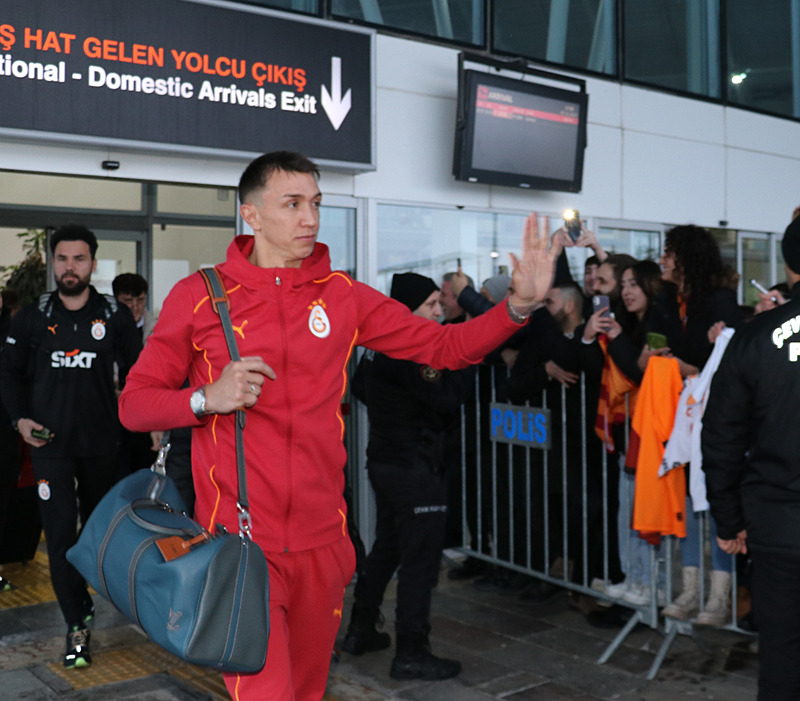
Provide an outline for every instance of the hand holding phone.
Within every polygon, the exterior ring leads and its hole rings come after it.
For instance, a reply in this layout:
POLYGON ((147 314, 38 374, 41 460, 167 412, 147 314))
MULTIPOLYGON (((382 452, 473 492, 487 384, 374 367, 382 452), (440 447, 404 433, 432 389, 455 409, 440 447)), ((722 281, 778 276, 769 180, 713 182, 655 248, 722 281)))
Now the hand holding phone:
POLYGON ((592 298, 593 313, 597 313, 601 308, 606 310, 599 316, 604 317, 614 317, 610 310, 610 301, 608 295, 594 295, 592 298))
POLYGON ((588 343, 593 342, 598 334, 607 334, 611 328, 615 325, 614 319, 614 315, 610 310, 610 303, 608 295, 593 295, 592 302, 593 313, 586 322, 584 332, 584 341, 588 343))
POLYGON ((580 237, 582 232, 581 227, 580 213, 576 210, 568 209, 563 212, 564 224, 567 230, 568 235, 573 242, 576 242, 580 237))
POLYGON ((667 347, 667 339, 665 335, 660 333, 654 332, 648 332, 646 338, 646 342, 648 347, 652 350, 656 350, 667 347))
POLYGON ((43 427, 41 429, 37 429, 33 428, 31 431, 31 436, 36 439, 43 440, 48 442, 52 440, 54 436, 50 430, 50 429, 43 427))

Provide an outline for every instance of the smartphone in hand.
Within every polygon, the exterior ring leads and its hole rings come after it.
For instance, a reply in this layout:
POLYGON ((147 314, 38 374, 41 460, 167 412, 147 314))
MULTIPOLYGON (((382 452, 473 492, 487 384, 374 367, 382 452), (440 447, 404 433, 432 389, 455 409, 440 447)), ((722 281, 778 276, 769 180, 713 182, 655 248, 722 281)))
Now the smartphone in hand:
POLYGON ((44 427, 41 429, 31 429, 31 436, 34 438, 47 441, 49 442, 53 439, 53 435, 49 428, 44 427))
POLYGON ((569 237, 575 243, 581 235, 581 228, 580 213, 576 210, 568 209, 563 212, 564 224, 567 230, 569 237))
POLYGON ((655 350, 667 347, 667 339, 665 335, 660 333, 654 332, 648 332, 646 337, 646 341, 647 345, 651 350, 655 350))
POLYGON ((592 298, 593 313, 597 313, 601 309, 605 308, 605 311, 600 315, 603 317, 614 317, 610 310, 610 301, 608 295, 594 295, 592 298))

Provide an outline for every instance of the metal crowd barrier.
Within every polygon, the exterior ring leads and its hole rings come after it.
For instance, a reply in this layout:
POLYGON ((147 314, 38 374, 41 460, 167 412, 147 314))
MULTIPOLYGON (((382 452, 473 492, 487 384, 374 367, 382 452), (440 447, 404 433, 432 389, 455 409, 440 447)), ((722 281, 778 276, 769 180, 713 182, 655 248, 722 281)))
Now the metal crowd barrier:
MULTIPOLYGON (((677 553, 677 537, 662 537, 659 547, 648 544, 650 569, 650 600, 641 606, 610 596, 590 578, 590 560, 602 561, 599 583, 609 582, 609 569, 611 522, 619 516, 611 507, 618 500, 608 497, 618 477, 611 472, 618 469, 601 442, 591 439, 595 416, 587 417, 586 388, 586 376, 579 376, 581 431, 569 430, 567 415, 567 390, 560 384, 560 412, 550 413, 545 390, 537 407, 497 404, 495 384, 481 372, 476 378, 475 401, 464 406, 461 418, 461 462, 462 552, 470 556, 605 602, 633 609, 632 616, 597 661, 605 664, 638 624, 646 625, 665 636, 646 678, 654 679, 677 635, 690 636, 704 652, 710 650, 699 635, 694 620, 684 621, 662 616, 658 602, 660 574, 664 572, 666 604, 674 600, 673 576, 680 578, 680 557, 677 553), (553 558, 551 531, 556 527, 560 535, 559 554, 563 559, 563 572, 555 576, 549 571, 553 558), (587 465, 592 442, 601 455, 592 458, 600 464, 599 484, 591 481, 587 465), (560 435, 559 452, 541 438, 545 419, 549 419, 548 434, 560 435), (590 503, 593 496, 600 499, 599 524, 590 522, 590 503), (590 548, 590 529, 601 529, 600 554, 590 548), (568 562, 580 563, 581 578, 571 577, 568 562), (579 466, 579 479, 570 474, 569 461, 579 466), (576 482, 580 484, 578 502, 569 492, 576 482), (504 415, 505 423, 497 426, 497 411, 513 413, 504 415), (577 530, 580 535, 578 552, 571 552, 577 530), (506 434, 501 440, 492 440, 492 430, 506 434), (557 501, 550 498, 550 489, 556 485, 557 501), (533 528, 537 518, 541 528, 533 528)), ((706 577, 710 568, 709 555, 708 512, 701 514, 700 543, 700 611, 705 605, 707 594, 706 577)), ((732 615, 723 628, 750 635, 737 627, 737 574, 733 562, 731 582, 732 615)), ((629 549, 624 571, 630 573, 632 568, 629 549)), ((625 422, 623 451, 627 447, 628 429, 625 422)))

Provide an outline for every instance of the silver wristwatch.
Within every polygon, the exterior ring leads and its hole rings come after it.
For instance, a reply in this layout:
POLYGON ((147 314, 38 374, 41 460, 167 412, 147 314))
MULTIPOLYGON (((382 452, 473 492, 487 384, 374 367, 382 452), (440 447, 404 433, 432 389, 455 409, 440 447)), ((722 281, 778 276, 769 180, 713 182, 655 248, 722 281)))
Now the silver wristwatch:
POLYGON ((190 397, 190 407, 192 411, 198 419, 202 418, 206 413, 206 395, 203 387, 200 387, 193 392, 190 397))

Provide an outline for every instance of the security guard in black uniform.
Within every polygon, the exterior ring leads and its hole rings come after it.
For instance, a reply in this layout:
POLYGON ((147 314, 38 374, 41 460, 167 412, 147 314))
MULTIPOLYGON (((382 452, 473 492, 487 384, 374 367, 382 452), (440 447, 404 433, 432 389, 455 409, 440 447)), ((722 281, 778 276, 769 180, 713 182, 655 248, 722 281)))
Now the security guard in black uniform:
POLYGON ((24 307, 13 319, 3 352, 0 379, 1 397, 14 427, 31 447, 33 467, 48 550, 51 579, 60 607, 68 625, 67 648, 63 664, 68 668, 91 665, 88 624, 95 611, 84 580, 66 559, 66 552, 77 540, 78 509, 81 523, 85 523, 96 504, 115 481, 119 428, 112 364, 117 361, 121 384, 142 348, 131 311, 112 297, 99 294, 89 283, 96 266, 97 240, 92 232, 79 225, 67 225, 55 231, 50 240, 57 290, 24 307))
MULTIPOLYGON (((429 643, 431 593, 438 580, 447 516, 443 447, 446 426, 474 387, 475 368, 447 372, 372 352, 365 355, 353 379, 353 393, 367 405, 370 423, 367 469, 376 496, 377 514, 376 539, 355 589, 355 604, 342 650, 358 655, 366 651, 385 649, 391 644, 389 635, 375 630, 384 591, 398 566, 396 625, 396 653, 389 676, 396 679, 447 679, 460 673, 461 663, 433 656, 429 643)), ((414 273, 394 274, 390 296, 406 304, 416 314, 435 321, 442 315, 435 281, 414 273)))
POLYGON ((753 609, 759 634, 759 701, 795 701, 800 698, 800 510, 800 434, 797 423, 800 412, 800 262, 800 219, 795 218, 784 234, 782 245, 788 284, 794 288, 791 301, 760 314, 748 323, 739 326, 731 339, 713 379, 703 419, 702 444, 703 464, 711 513, 717 524, 717 541, 722 550, 730 554, 748 553, 753 563, 752 587, 753 609))

